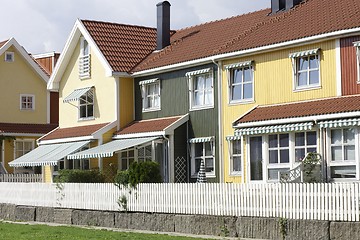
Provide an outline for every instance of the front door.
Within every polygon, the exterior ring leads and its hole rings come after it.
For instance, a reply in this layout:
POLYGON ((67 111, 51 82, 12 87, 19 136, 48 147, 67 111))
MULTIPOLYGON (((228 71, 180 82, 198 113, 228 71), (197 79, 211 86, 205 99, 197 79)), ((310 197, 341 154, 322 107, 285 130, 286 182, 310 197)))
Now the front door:
POLYGON ((262 148, 262 139, 261 135, 256 137, 250 137, 249 141, 250 145, 250 154, 249 158, 250 162, 249 167, 250 165, 250 181, 262 181, 263 179, 263 166, 262 161, 263 163, 262 148))

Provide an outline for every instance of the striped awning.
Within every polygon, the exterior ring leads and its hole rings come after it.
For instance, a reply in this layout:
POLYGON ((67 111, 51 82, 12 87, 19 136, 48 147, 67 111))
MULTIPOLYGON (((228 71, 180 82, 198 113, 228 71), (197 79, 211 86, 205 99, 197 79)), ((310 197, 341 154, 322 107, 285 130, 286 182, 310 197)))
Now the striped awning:
POLYGON ((64 103, 72 102, 74 101, 78 101, 80 98, 82 96, 89 91, 92 87, 88 87, 84 88, 74 90, 70 95, 69 95, 64 99, 63 100, 64 103))
POLYGON ((139 85, 144 85, 154 83, 160 79, 158 78, 153 78, 155 79, 144 80, 139 82, 139 85))
POLYGON ((58 161, 77 151, 81 148, 88 144, 91 141, 80 141, 78 142, 74 142, 57 144, 41 145, 30 152, 10 162, 9 161, 9 166, 14 167, 41 166, 49 165, 53 166, 57 165, 58 161))
POLYGON ((226 139, 228 141, 234 141, 241 140, 241 136, 240 135, 238 136, 227 136, 226 139))
POLYGON ((227 65, 226 64, 225 69, 241 68, 244 67, 250 67, 252 63, 252 61, 244 61, 246 62, 241 62, 233 64, 227 65))
POLYGON ((304 131, 311 130, 313 127, 314 123, 312 122, 307 122, 303 123, 299 123, 280 125, 275 125, 259 127, 255 127, 239 129, 235 130, 235 134, 236 136, 249 135, 263 134, 276 133, 287 132, 300 131, 304 131))
POLYGON ((125 149, 127 149, 135 146, 144 144, 152 141, 159 138, 160 137, 149 137, 145 138, 138 138, 124 139, 114 140, 105 144, 76 153, 68 156, 69 159, 78 159, 93 158, 108 157, 112 157, 115 153, 125 149))
POLYGON ((353 43, 355 47, 360 47, 360 40, 359 42, 355 42, 353 43))
POLYGON ((360 118, 355 118, 353 119, 339 119, 326 121, 322 121, 318 123, 321 129, 322 128, 328 128, 345 127, 360 126, 360 118))
POLYGON ((316 48, 318 49, 315 49, 299 52, 289 54, 289 58, 293 58, 302 57, 306 56, 313 55, 317 54, 320 49, 321 48, 316 48))
POLYGON ((197 143, 210 142, 214 140, 214 139, 213 135, 212 137, 205 137, 197 138, 193 138, 189 140, 189 143, 197 143))
POLYGON ((205 68, 207 69, 195 70, 197 71, 188 72, 185 74, 187 77, 201 74, 208 73, 211 71, 211 68, 205 68))

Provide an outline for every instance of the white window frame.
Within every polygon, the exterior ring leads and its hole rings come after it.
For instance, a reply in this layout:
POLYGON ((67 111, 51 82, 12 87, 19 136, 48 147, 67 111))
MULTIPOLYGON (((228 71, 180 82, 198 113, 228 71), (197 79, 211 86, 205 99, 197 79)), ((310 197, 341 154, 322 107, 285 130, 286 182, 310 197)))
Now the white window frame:
POLYGON ((31 151, 35 148, 35 140, 33 139, 17 139, 15 140, 14 141, 14 159, 18 158, 16 153, 20 151, 23 153, 21 154, 23 155, 19 156, 20 157, 31 151), (24 147, 24 143, 31 143, 31 150, 25 153, 23 152, 25 152, 24 147), (17 149, 17 143, 22 143, 22 149, 20 150, 17 149))
POLYGON ((298 91, 306 90, 317 89, 321 87, 321 66, 320 61, 321 63, 320 55, 320 51, 319 51, 315 54, 311 54, 304 56, 294 57, 292 58, 293 70, 293 85, 294 85, 293 89, 295 92, 298 91), (319 82, 316 84, 310 84, 310 72, 313 71, 318 71, 318 76, 319 82), (306 72, 307 74, 307 85, 301 86, 298 85, 299 81, 299 74, 306 72), (300 66, 300 59, 302 58, 308 58, 309 62, 308 67, 306 70, 299 70, 300 66), (317 68, 310 68, 310 57, 314 57, 315 56, 317 60, 318 66, 317 68))
POLYGON ((143 107, 142 111, 144 112, 157 111, 161 110, 161 87, 160 80, 158 80, 156 81, 151 83, 143 84, 141 86, 142 95, 143 103, 143 107), (158 86, 158 93, 156 93, 148 95, 148 89, 153 85, 158 86), (152 103, 155 103, 156 100, 154 99, 158 98, 159 104, 158 106, 148 106, 148 98, 151 98, 152 103))
POLYGON ((315 148, 317 153, 318 148, 317 145, 311 145, 307 143, 307 139, 308 133, 313 132, 315 132, 316 136, 316 143, 319 143, 318 142, 318 135, 316 131, 302 131, 300 132, 295 132, 294 135, 294 140, 295 158, 295 162, 299 162, 303 160, 304 159, 296 159, 296 150, 299 150, 304 149, 305 151, 305 157, 308 152, 307 153, 307 149, 311 148, 315 148), (296 133, 304 133, 304 141, 305 141, 304 145, 298 146, 296 146, 296 133))
POLYGON ((35 110, 35 95, 29 94, 20 94, 20 110, 24 111, 35 110), (31 98, 32 102, 31 108, 26 108, 28 107, 23 108, 23 97, 25 97, 27 99, 25 103, 26 105, 31 102, 28 101, 29 98, 30 100, 31 98))
POLYGON ((356 51, 356 55, 357 61, 356 59, 357 65, 357 83, 360 84, 360 42, 354 42, 353 44, 355 45, 356 51))
POLYGON ((214 170, 211 172, 206 172, 206 177, 209 178, 215 178, 216 176, 215 148, 215 141, 213 140, 211 141, 202 142, 196 143, 189 143, 192 145, 190 146, 191 152, 191 178, 197 178, 198 176, 198 172, 195 172, 195 165, 196 167, 195 161, 196 159, 200 159, 204 160, 205 167, 206 165, 206 161, 207 159, 211 159, 213 160, 214 170), (202 144, 202 152, 203 152, 201 157, 195 157, 195 145, 198 144, 202 144), (206 153, 205 143, 206 144, 210 144, 212 154, 211 156, 207 156, 206 153))
POLYGON ((129 167, 131 163, 130 164, 130 160, 134 160, 131 162, 135 162, 136 160, 136 149, 134 148, 131 148, 124 150, 118 153, 118 169, 121 170, 127 170, 129 167), (123 169, 123 159, 126 160, 126 169, 123 169), (129 156, 129 152, 133 151, 133 156, 131 157, 129 156), (126 153, 126 157, 121 156, 123 155, 121 154, 126 153))
POLYGON ((79 98, 78 103, 78 117, 79 121, 87 120, 91 120, 95 119, 95 93, 94 88, 92 88, 79 98), (92 92, 93 96, 93 102, 91 103, 87 102, 87 97, 90 92, 92 92), (92 116, 88 116, 88 110, 87 106, 90 106, 88 105, 92 105, 93 109, 93 114, 92 116), (86 109, 86 117, 81 117, 81 107, 85 107, 86 109), (81 98, 85 97, 84 96, 86 97, 85 100, 86 103, 82 104, 81 103, 81 98))
POLYGON ((228 141, 229 147, 229 175, 232 176, 242 176, 243 171, 243 167, 244 145, 244 141, 242 136, 241 139, 235 140, 230 140, 228 141), (234 157, 240 157, 240 164, 241 170, 239 171, 234 171, 234 157), (239 154, 234 154, 233 150, 234 148, 234 142, 240 142, 241 149, 241 153, 239 154))
POLYGON ((4 55, 4 61, 10 63, 10 62, 14 62, 15 58, 14 60, 14 52, 6 51, 4 55), (7 57, 10 56, 10 58, 7 57))
POLYGON ((337 181, 348 180, 346 181, 353 180, 360 180, 359 171, 359 132, 360 134, 359 129, 358 127, 342 127, 338 128, 328 128, 326 132, 327 142, 327 146, 328 164, 328 177, 330 180, 337 181), (349 128, 354 128, 354 132, 355 158, 353 161, 344 159, 344 147, 347 146, 353 146, 353 144, 347 144, 343 142, 344 134, 344 129, 351 129, 349 128), (355 178, 347 178, 345 174, 343 178, 332 178, 331 175, 331 167, 349 167, 351 166, 355 166, 355 178), (331 131, 334 130, 342 130, 342 140, 341 144, 332 144, 331 141, 331 131), (341 146, 342 148, 342 159, 340 160, 332 160, 332 147, 336 147, 337 146, 341 146))
POLYGON ((90 78, 91 76, 91 61, 90 46, 88 41, 83 37, 81 37, 80 40, 80 46, 79 65, 79 77, 81 80, 90 78), (85 44, 86 43, 87 50, 88 54, 84 53, 85 51, 85 44))
MULTIPOLYGON (((214 76, 212 71, 211 70, 208 72, 196 74, 189 76, 189 95, 190 111, 197 110, 207 109, 215 107, 214 106, 214 76), (209 88, 204 88, 199 90, 195 90, 195 85, 196 79, 200 76, 209 76, 210 79, 211 77, 211 87, 209 88), (195 105, 195 93, 198 92, 202 91, 204 95, 204 102, 205 100, 206 92, 210 92, 210 88, 211 90, 211 104, 207 104, 195 105)), ((204 80, 204 84, 206 85, 205 82, 204 80)))
POLYGON ((234 104, 249 103, 254 102, 255 97, 254 96, 255 92, 254 81, 254 68, 252 63, 250 66, 236 67, 228 68, 227 70, 228 84, 228 88, 229 104, 234 104), (241 86, 242 95, 243 97, 240 99, 233 99, 233 94, 232 87, 234 86, 241 86), (242 76, 243 74, 242 78, 243 82, 234 84, 234 71, 242 69, 241 70, 243 71, 242 76), (250 98, 244 98, 244 86, 246 84, 251 84, 252 86, 252 97, 250 98), (244 82, 244 71, 245 69, 249 69, 250 73, 251 81, 244 82))

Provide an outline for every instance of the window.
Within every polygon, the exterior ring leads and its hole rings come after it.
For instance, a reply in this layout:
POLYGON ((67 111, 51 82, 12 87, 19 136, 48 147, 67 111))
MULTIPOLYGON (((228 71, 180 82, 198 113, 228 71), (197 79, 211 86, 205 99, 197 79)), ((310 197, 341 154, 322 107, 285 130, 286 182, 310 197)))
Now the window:
POLYGON ((138 160, 139 162, 146 161, 151 161, 156 159, 153 159, 152 154, 152 145, 146 145, 148 146, 139 147, 137 151, 138 156, 138 160))
POLYGON ((140 82, 141 88, 142 86, 143 106, 143 111, 159 110, 161 102, 159 101, 161 100, 160 95, 160 82, 158 79, 152 82, 146 83, 143 83, 147 81, 140 82))
POLYGON ((310 50, 302 52, 290 54, 293 62, 294 78, 294 89, 297 90, 306 89, 320 86, 320 68, 319 49, 313 49, 315 50, 310 50))
POLYGON ((94 89, 90 89, 83 95, 79 98, 79 118, 82 119, 93 118, 94 116, 94 89))
POLYGON ((21 94, 20 97, 20 109, 23 110, 34 110, 35 108, 35 96, 33 95, 29 95, 21 94))
POLYGON ((278 173, 281 172, 289 170, 290 157, 289 146, 289 134, 274 134, 268 136, 268 151, 269 157, 268 162, 269 160, 268 179, 271 180, 277 180, 278 178, 278 173))
POLYGON ((242 147, 241 140, 235 140, 230 142, 231 146, 230 163, 230 173, 233 174, 238 174, 242 172, 241 162, 242 160, 242 147))
POLYGON ((130 150, 122 151, 120 154, 120 167, 119 169, 123 170, 127 170, 129 168, 130 164, 134 162, 135 160, 134 149, 128 149, 130 150))
POLYGON ((14 157, 17 158, 18 158, 33 150, 34 148, 34 141, 32 140, 15 140, 14 144, 15 146, 15 150, 14 157))
POLYGON ((355 178, 356 174, 355 153, 355 128, 345 128, 343 129, 332 129, 330 132, 330 147, 331 163, 330 161, 331 178, 355 178))
POLYGON ((317 152, 317 138, 316 133, 317 132, 314 131, 310 132, 299 132, 295 133, 295 161, 299 161, 298 162, 303 160, 307 153, 312 152, 317 152))
POLYGON ((79 75, 80 79, 89 78, 90 76, 90 53, 90 47, 86 39, 82 37, 80 41, 80 48, 79 67, 79 75))
POLYGON ((237 102, 253 100, 253 79, 252 68, 249 66, 245 66, 247 67, 233 68, 229 69, 229 74, 230 80, 229 85, 230 89, 229 94, 230 92, 230 102, 237 102))
POLYGON ((192 175, 193 177, 197 177, 200 168, 201 162, 202 161, 204 161, 205 168, 206 174, 207 177, 211 176, 215 176, 214 154, 213 147, 213 141, 209 142, 191 143, 191 147, 192 155, 191 153, 192 169, 192 175))
POLYGON ((206 70, 201 70, 193 72, 190 72, 186 74, 189 78, 190 106, 191 109, 196 109, 209 108, 214 106, 213 85, 213 74, 209 71, 212 69, 204 69, 206 70))
POLYGON ((4 58, 5 62, 14 62, 14 52, 5 52, 5 60, 4 58))

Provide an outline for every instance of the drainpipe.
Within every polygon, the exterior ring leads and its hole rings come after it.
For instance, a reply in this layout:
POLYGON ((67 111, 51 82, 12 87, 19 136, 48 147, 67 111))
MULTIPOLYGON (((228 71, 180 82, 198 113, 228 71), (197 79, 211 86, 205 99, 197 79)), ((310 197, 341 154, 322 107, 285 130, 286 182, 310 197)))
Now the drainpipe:
POLYGON ((218 118, 218 137, 219 149, 218 153, 219 159, 219 182, 224 182, 224 162, 223 155, 224 157, 223 142, 223 131, 222 110, 222 62, 218 60, 218 64, 213 58, 212 61, 217 67, 218 69, 218 91, 217 95, 218 99, 218 114, 217 112, 218 118))
MULTIPOLYGON (((170 138, 166 137, 165 133, 163 136, 163 138, 166 140, 167 144, 167 150, 168 154, 167 158, 168 162, 167 160, 168 174, 168 179, 169 183, 173 183, 174 181, 174 176, 173 178, 174 173, 174 169, 172 169, 173 164, 171 164, 172 156, 171 158, 172 152, 170 149, 171 145, 170 147, 170 138)), ((174 138, 172 137, 171 139, 173 140, 174 138)))

